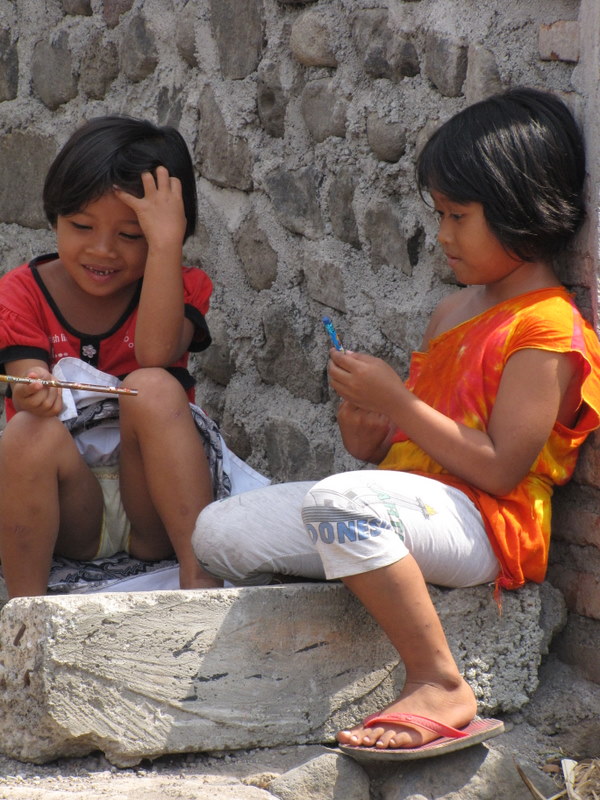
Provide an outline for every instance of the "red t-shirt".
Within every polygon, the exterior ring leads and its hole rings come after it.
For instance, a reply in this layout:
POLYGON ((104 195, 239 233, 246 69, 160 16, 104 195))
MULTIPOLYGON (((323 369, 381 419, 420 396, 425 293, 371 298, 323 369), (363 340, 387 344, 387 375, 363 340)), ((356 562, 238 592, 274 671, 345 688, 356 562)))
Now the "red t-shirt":
MULTIPOLYGON (((141 284, 140 280, 135 294, 123 315, 112 328, 104 333, 92 335, 73 329, 64 318, 44 284, 38 269, 39 265, 57 258, 56 253, 39 257, 12 270, 0 279, 0 368, 4 373, 7 362, 23 359, 37 359, 47 363, 50 371, 62 357, 76 357, 109 374, 122 378, 140 367, 135 358, 135 333, 141 284)), ((194 325, 194 334, 189 350, 194 353, 205 349, 212 342, 204 316, 208 309, 212 286, 210 279, 202 269, 183 267, 185 315, 194 325)), ((187 369, 188 357, 187 351, 169 368, 180 381, 193 401, 193 379, 187 369)), ((15 413, 12 402, 7 395, 6 407, 8 419, 15 413)))

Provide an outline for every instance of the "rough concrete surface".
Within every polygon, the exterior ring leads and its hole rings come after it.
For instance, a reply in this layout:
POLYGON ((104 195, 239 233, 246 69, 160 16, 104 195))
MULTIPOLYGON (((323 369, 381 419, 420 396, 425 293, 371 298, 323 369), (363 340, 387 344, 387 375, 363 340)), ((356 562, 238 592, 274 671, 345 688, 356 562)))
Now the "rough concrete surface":
MULTIPOLYGON (((0 751, 23 760, 41 762, 64 756, 85 755, 99 748, 114 765, 127 766, 168 753, 228 750, 332 742, 336 731, 387 705, 398 693, 404 676, 395 651, 367 613, 340 583, 314 583, 206 591, 133 593, 15 599, 4 607, 0 620, 0 751)), ((458 663, 476 693, 481 713, 519 710, 537 688, 537 669, 553 632, 565 621, 561 596, 549 586, 530 586, 506 595, 500 615, 490 586, 450 591, 430 589, 458 663)))
POLYGON ((118 769, 97 754, 78 759, 65 759, 46 765, 26 764, 0 756, 0 800, 181 800, 268 800, 274 797, 306 800, 431 800, 530 800, 531 796, 518 777, 515 759, 543 795, 549 797, 559 791, 557 785, 540 769, 555 750, 551 737, 543 737, 522 721, 502 736, 464 752, 401 766, 371 766, 366 770, 345 756, 334 756, 332 751, 320 746, 302 746, 244 751, 207 756, 195 754, 165 757, 153 762, 145 761, 134 768, 118 769))

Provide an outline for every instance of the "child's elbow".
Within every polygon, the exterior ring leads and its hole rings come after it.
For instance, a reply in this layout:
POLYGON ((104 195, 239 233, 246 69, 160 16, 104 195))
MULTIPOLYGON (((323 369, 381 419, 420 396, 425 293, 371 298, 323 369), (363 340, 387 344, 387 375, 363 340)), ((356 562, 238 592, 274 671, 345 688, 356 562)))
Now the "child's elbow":
POLYGON ((136 360, 140 367, 145 368, 157 367, 164 368, 168 367, 174 363, 177 359, 176 355, 164 349, 156 348, 149 349, 136 346, 135 353, 136 360))

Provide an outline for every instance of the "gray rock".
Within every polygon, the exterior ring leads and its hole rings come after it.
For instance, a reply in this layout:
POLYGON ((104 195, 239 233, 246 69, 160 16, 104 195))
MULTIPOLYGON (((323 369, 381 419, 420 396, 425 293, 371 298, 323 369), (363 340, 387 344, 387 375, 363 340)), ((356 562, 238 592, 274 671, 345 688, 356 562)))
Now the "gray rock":
POLYGON ((42 188, 46 172, 56 153, 56 144, 53 139, 33 133, 21 131, 15 131, 0 137, 0 215, 3 221, 17 223, 30 228, 45 228, 48 224, 44 214, 41 200, 42 188))
POLYGON ((121 16, 132 8, 134 0, 103 0, 102 7, 102 12, 105 23, 109 28, 113 28, 118 25, 121 16))
POLYGON ((362 767, 349 758, 332 753, 319 756, 285 773, 268 784, 268 790, 281 800, 370 800, 370 781, 362 767))
POLYGON ((333 234, 342 241, 349 243, 355 248, 360 248, 361 243, 356 218, 353 207, 353 203, 355 191, 355 172, 350 166, 342 166, 332 178, 328 194, 329 213, 333 234))
POLYGON ((253 187, 252 176, 253 159, 246 140, 229 133, 211 87, 207 84, 202 90, 200 102, 200 131, 196 151, 201 163, 201 172, 204 177, 222 187, 239 189, 247 192, 253 187))
POLYGON ((523 717, 542 734, 552 737, 553 745, 557 752, 563 752, 576 759, 597 758, 600 738, 600 685, 584 680, 578 670, 557 660, 556 656, 551 656, 544 664, 540 671, 541 685, 531 701, 523 710, 523 717))
POLYGON ((158 55, 156 39, 153 33, 148 26, 142 13, 137 13, 124 24, 123 36, 120 45, 120 56, 121 68, 125 75, 133 82, 141 81, 153 73, 158 63, 158 55))
POLYGON ((470 104, 480 101, 491 95, 502 91, 503 86, 498 67, 494 54, 486 48, 475 45, 469 45, 468 50, 466 77, 463 88, 466 100, 470 104))
POLYGON ((301 105, 303 118, 312 137, 317 142, 322 142, 330 136, 344 137, 346 129, 346 120, 348 103, 328 79, 321 79, 307 84, 302 94, 301 105))
POLYGON ((282 475, 282 481, 300 481, 314 479, 314 475, 331 473, 333 466, 333 447, 327 442, 314 439, 309 439, 299 423, 276 415, 271 417, 264 427, 265 445, 270 474, 282 475))
POLYGON ((71 52, 67 31, 61 31, 51 39, 39 41, 35 46, 33 52, 31 70, 33 89, 42 102, 50 109, 54 110, 75 97, 77 93, 77 84, 75 78, 71 52))
POLYGON ((102 99, 105 95, 108 88, 119 72, 118 52, 114 42, 107 41, 99 29, 91 33, 88 44, 83 53, 80 67, 79 88, 92 99, 102 99))
POLYGON ((288 302, 271 302, 263 311, 262 320, 265 344, 257 354, 256 362, 257 368, 264 382, 268 384, 278 383, 284 386, 293 396, 305 398, 316 403, 323 402, 325 394, 324 379, 309 358, 306 351, 306 336, 300 325, 296 323, 294 311, 288 302))
POLYGON ((191 0, 185 6, 177 15, 176 26, 176 43, 178 51, 184 60, 189 66, 194 67, 198 65, 196 49, 195 27, 197 15, 197 7, 195 2, 191 0))
POLYGON ((237 0, 210 0, 212 27, 218 50, 222 76, 231 79, 243 79, 255 70, 260 60, 264 45, 264 24, 262 0, 246 0, 242 3, 237 0))
POLYGON ((407 246, 407 239, 400 214, 396 207, 387 201, 378 200, 370 203, 365 216, 365 234, 371 245, 371 260, 372 268, 376 272, 385 264, 400 268, 403 273, 410 276, 412 272, 407 246))
POLYGON ((374 154, 381 160, 393 163, 398 161, 404 153, 406 149, 406 131, 402 123, 392 122, 380 118, 376 112, 369 114, 367 121, 367 140, 374 154))
POLYGON ((304 13, 295 20, 292 26, 290 37, 290 48, 295 58, 302 64, 306 66, 314 66, 335 67, 337 63, 333 45, 333 34, 329 20, 323 15, 311 10, 304 13))
POLYGON ((307 283, 308 292, 311 297, 321 303, 342 312, 346 312, 343 273, 339 264, 316 254, 306 253, 303 268, 307 283))
MULTIPOLYGON (((531 800, 531 794, 517 772, 513 755, 490 749, 485 745, 479 745, 455 753, 426 760, 409 763, 402 767, 397 767, 393 776, 384 781, 380 791, 381 800, 426 800, 431 797, 440 800, 531 800)), ((531 781, 549 797, 556 792, 556 787, 551 778, 530 766, 521 766, 531 781)))
POLYGON ((323 234, 323 223, 317 194, 318 176, 317 169, 313 165, 295 170, 288 170, 284 167, 278 167, 266 176, 265 181, 266 189, 271 199, 276 214, 282 225, 291 231, 305 236, 310 239, 319 239, 323 234))
POLYGON ((463 42, 435 33, 427 35, 425 63, 425 74, 443 96, 455 97, 461 94, 467 71, 467 47, 463 42))
POLYGON ((9 28, 2 28, 0 31, 0 102, 13 99, 17 96, 19 67, 18 52, 16 42, 12 40, 11 32, 9 28))
POLYGON ((553 650, 564 663, 576 665, 581 676, 600 685, 600 660, 598 656, 598 644, 600 640, 600 620, 589 618, 571 613, 568 619, 568 624, 554 642, 553 650))
POLYGON ((229 338, 230 327, 227 320, 220 310, 212 310, 208 321, 212 339, 212 343, 209 348, 196 355, 196 363, 199 364, 204 374, 220 385, 226 387, 235 371, 235 362, 231 350, 231 342, 229 338))
POLYGON ((91 16, 93 12, 91 4, 91 0, 62 0, 62 6, 65 13, 72 15, 78 15, 91 16))
POLYGON ((260 65, 257 84, 257 111, 262 126, 269 135, 276 138, 284 137, 285 127, 285 114, 289 98, 282 86, 277 65, 272 62, 264 62, 260 65))
POLYGON ((271 246, 267 235, 260 225, 258 217, 254 211, 242 222, 234 237, 236 250, 244 268, 245 273, 251 286, 258 291, 270 288, 277 276, 277 268, 278 260, 276 252, 271 246))
POLYGON ((359 53, 363 54, 363 61, 366 72, 373 78, 386 78, 394 81, 398 81, 405 77, 413 77, 418 74, 420 70, 418 54, 414 45, 408 38, 391 29, 388 24, 388 12, 383 9, 370 9, 357 13, 354 19, 352 35, 359 53))
MULTIPOLYGON (((283 745, 332 742, 336 731, 387 705, 398 693, 404 673, 392 646, 364 609, 340 583, 311 583, 223 590, 99 594, 13 599, 0 614, 0 750, 11 757, 37 763, 102 750, 113 763, 124 767, 166 753, 232 750, 283 745)), ((471 684, 484 714, 523 707, 538 685, 537 671, 545 637, 540 621, 544 595, 536 585, 505 595, 502 617, 494 602, 491 586, 457 590, 429 589, 458 664, 471 684)), ((597 713, 598 703, 586 708, 589 718, 597 713)), ((589 699, 582 695, 578 702, 582 708, 589 699)))

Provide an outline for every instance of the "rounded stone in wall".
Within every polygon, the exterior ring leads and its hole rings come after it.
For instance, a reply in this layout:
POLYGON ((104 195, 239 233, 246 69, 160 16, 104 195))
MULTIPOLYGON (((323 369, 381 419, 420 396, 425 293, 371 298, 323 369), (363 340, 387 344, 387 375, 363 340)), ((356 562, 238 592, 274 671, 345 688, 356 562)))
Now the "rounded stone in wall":
POLYGON ((198 65, 198 61, 196 51, 195 27, 196 19, 196 4, 192 1, 187 3, 183 10, 177 14, 176 23, 176 32, 175 36, 177 48, 181 56, 189 66, 194 67, 198 65))
POLYGON ((426 75, 442 95, 450 97, 458 97, 461 93, 467 70, 467 46, 461 41, 433 33, 427 36, 426 44, 425 71, 426 75))
POLYGON ((302 115, 306 125, 313 139, 320 143, 331 136, 345 137, 347 120, 347 112, 348 104, 329 79, 321 79, 308 83, 302 94, 301 105, 302 115))
POLYGON ((278 481, 297 481, 318 479, 333 472, 333 448, 330 444, 311 440, 304 431, 301 420, 295 421, 288 418, 275 417, 267 421, 265 428, 266 453, 269 466, 269 474, 276 476, 278 481))
POLYGON ((264 47, 264 28, 265 24, 262 0, 210 0, 211 24, 217 46, 222 76, 229 79, 243 79, 256 70, 264 47))
POLYGON ((278 260, 276 251, 271 247, 267 234, 260 226, 256 212, 252 212, 242 223, 235 234, 234 240, 237 253, 240 258, 246 275, 251 286, 258 291, 270 288, 277 277, 277 268, 278 260))
POLYGON ((353 202, 355 190, 355 169, 344 165, 333 177, 329 188, 328 197, 330 221, 334 235, 339 239, 350 244, 357 249, 361 246, 359 232, 353 206, 353 202))
POLYGON ((66 31, 61 31, 51 40, 41 40, 34 47, 31 66, 32 84, 35 93, 39 98, 50 110, 54 110, 75 97, 77 93, 77 84, 75 79, 70 46, 66 31))
POLYGON ((135 14, 124 26, 122 39, 120 45, 120 52, 121 68, 126 77, 135 82, 139 82, 153 73, 158 63, 158 54, 155 36, 148 26, 142 14, 135 14))
POLYGON ((105 23, 109 28, 113 28, 117 26, 122 15, 131 9, 134 3, 134 0, 103 0, 102 5, 102 12, 105 23))
POLYGON ((71 15, 78 15, 91 16, 93 12, 91 4, 91 0, 62 0, 62 6, 65 13, 71 15))
POLYGON ((79 87, 90 99, 103 99, 110 85, 119 74, 118 51, 113 42, 105 41, 101 30, 95 30, 91 34, 80 65, 79 87))
POLYGON ((285 117, 288 101, 288 97, 281 84, 278 65, 270 61, 263 61, 258 69, 257 92, 257 110, 261 125, 268 134, 275 138, 283 138, 285 130, 285 117))
POLYGON ((463 88, 467 103, 472 104, 503 90, 503 86, 495 56, 490 50, 480 46, 470 45, 468 51, 466 77, 463 88))
POLYGON ((305 236, 310 239, 318 239, 323 235, 324 229, 318 197, 318 174, 315 166, 311 165, 297 170, 288 170, 283 167, 278 167, 266 176, 265 185, 277 216, 282 225, 291 231, 305 236))
POLYGON ((403 273, 409 276, 413 274, 407 244, 407 238, 403 230, 401 217, 399 211, 389 202, 382 200, 376 200, 368 207, 365 217, 365 233, 371 244, 371 261, 372 269, 376 272, 385 264, 401 269, 403 273))
POLYGON ((332 31, 329 21, 321 14, 311 10, 304 13, 293 22, 290 37, 290 48, 297 61, 306 66, 313 66, 336 67, 338 62, 334 52, 332 31))
POLYGON ((201 92, 200 103, 200 128, 196 151, 200 163, 202 176, 212 182, 225 188, 234 188, 247 192, 253 188, 252 171, 254 161, 246 139, 229 133, 211 86, 207 84, 201 92))
POLYGON ((405 152, 406 148, 406 131, 402 123, 392 122, 380 118, 377 113, 372 112, 368 117, 367 122, 367 139, 373 153, 381 160, 392 163, 397 162, 405 152))
POLYGON ((31 132, 17 130, 0 137, 0 219, 5 223, 15 223, 27 228, 46 228, 48 224, 43 210, 41 198, 44 178, 50 164, 56 154, 56 144, 53 139, 31 132))
POLYGON ((17 96, 19 64, 16 42, 11 42, 11 31, 7 28, 0 30, 0 102, 13 99, 17 96))
POLYGON ((290 302, 278 301, 265 306, 262 315, 262 325, 264 337, 264 345, 256 356, 256 366, 261 378, 266 384, 283 386, 295 397, 304 398, 314 403, 322 402, 326 392, 324 372, 318 370, 307 355, 306 346, 307 338, 294 322, 298 312, 290 302))
POLYGON ((212 342, 207 349, 195 355, 195 361, 200 367, 203 373, 220 385, 227 386, 235 371, 235 363, 231 351, 231 345, 228 334, 229 326, 225 317, 219 310, 215 309, 209 313, 208 321, 212 342))
POLYGON ((353 19, 352 36, 358 51, 362 56, 365 70, 372 78, 386 78, 393 81, 398 81, 406 77, 413 77, 419 74, 420 68, 417 50, 411 40, 407 37, 399 34, 390 28, 388 11, 384 9, 366 9, 357 13, 353 19))

